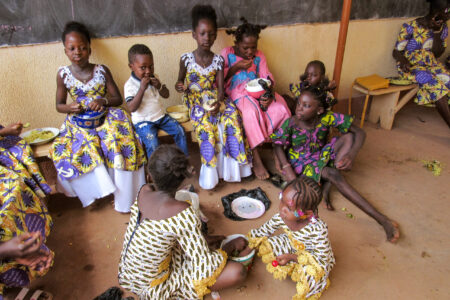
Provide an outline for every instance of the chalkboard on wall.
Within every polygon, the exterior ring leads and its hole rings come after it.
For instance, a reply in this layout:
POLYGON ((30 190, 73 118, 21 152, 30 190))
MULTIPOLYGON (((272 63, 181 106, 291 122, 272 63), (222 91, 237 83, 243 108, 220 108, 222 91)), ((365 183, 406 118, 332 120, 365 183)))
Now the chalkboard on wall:
MULTIPOLYGON (((60 35, 65 23, 72 20, 79 21, 86 24, 96 37, 126 36, 187 31, 191 29, 190 10, 197 3, 209 3, 216 9, 219 27, 229 27, 239 25, 241 16, 245 16, 250 22, 272 25, 325 22, 335 22, 340 20, 342 5, 342 0, 214 0, 208 1, 192 0, 38 0, 1 0, 0 5, 0 46, 42 43, 60 40, 60 35)), ((351 18, 356 19, 386 18, 397 17, 412 17, 426 14, 428 6, 425 0, 353 0, 351 18)))

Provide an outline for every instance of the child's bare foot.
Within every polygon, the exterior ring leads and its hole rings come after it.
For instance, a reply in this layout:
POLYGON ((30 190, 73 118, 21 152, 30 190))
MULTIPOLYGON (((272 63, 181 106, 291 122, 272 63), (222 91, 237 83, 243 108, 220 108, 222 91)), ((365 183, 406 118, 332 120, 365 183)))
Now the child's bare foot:
POLYGON ((392 243, 396 243, 400 237, 400 235, 399 224, 396 222, 391 220, 387 220, 387 222, 383 224, 382 225, 385 231, 387 236, 387 240, 392 243))
POLYGON ((327 209, 331 211, 334 211, 335 209, 331 202, 330 196, 329 193, 331 187, 331 183, 329 181, 325 181, 325 182, 323 185, 322 191, 323 199, 327 209))
POLYGON ((252 150, 253 158, 253 170, 256 177, 261 180, 264 180, 269 178, 269 174, 262 161, 257 147, 252 150))

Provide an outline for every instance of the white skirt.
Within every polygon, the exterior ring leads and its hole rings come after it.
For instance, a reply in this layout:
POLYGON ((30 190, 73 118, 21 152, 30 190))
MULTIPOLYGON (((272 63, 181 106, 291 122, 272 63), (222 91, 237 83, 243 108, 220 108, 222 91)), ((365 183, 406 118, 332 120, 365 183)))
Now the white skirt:
MULTIPOLYGON (((216 167, 213 167, 202 164, 200 171, 199 180, 199 184, 202 189, 208 190, 214 188, 218 183, 220 178, 228 182, 240 182, 241 178, 250 176, 252 173, 252 164, 247 164, 243 165, 233 158, 224 156, 222 151, 218 151, 218 153, 216 153, 217 163, 216 167)), ((218 127, 221 146, 220 148, 224 147, 223 138, 223 124, 220 124, 218 127)))
POLYGON ((85 208, 93 203, 96 199, 102 198, 114 192, 115 210, 124 213, 130 212, 130 208, 136 197, 140 188, 145 182, 145 172, 143 167, 136 171, 128 171, 106 168, 103 164, 98 166, 92 171, 71 180, 63 180, 57 179, 57 190, 69 197, 78 197, 85 208))

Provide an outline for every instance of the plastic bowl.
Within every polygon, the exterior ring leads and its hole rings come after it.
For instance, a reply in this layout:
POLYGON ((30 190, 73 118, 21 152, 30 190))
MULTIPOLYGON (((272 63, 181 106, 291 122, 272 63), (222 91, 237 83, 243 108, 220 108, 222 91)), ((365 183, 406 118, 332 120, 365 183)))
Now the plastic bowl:
POLYGON ((263 95, 265 91, 264 88, 257 82, 261 79, 265 81, 268 85, 270 88, 271 84, 270 80, 262 78, 257 78, 248 82, 245 87, 248 95, 252 97, 257 99, 262 95, 263 95))
MULTIPOLYGON (((245 266, 249 266, 252 262, 256 251, 253 249, 247 256, 239 257, 232 257, 234 256, 229 257, 230 260, 235 261, 241 263, 245 266)), ((241 234, 234 234, 226 237, 222 242, 220 247, 222 248, 224 245, 233 240, 239 237, 243 237, 244 239, 248 240, 246 236, 241 234)))
POLYGON ((181 123, 185 122, 189 120, 189 113, 188 108, 184 105, 173 105, 175 106, 170 106, 166 108, 166 112, 174 119, 180 123, 181 123))
POLYGON ((100 112, 94 111, 85 111, 84 113, 78 114, 72 116, 72 121, 78 126, 82 128, 89 129, 94 129, 102 125, 105 119, 106 113, 105 111, 100 112))

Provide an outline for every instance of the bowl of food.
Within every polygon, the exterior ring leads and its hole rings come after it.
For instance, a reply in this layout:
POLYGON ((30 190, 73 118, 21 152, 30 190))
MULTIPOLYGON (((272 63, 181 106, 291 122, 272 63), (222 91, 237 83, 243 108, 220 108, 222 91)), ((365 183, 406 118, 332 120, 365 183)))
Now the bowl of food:
POLYGON ((72 121, 78 126, 82 128, 89 129, 94 129, 102 125, 105 119, 106 113, 106 111, 93 111, 89 110, 82 113, 73 115, 72 117, 72 121))
POLYGON ((248 95, 252 97, 257 99, 262 95, 263 95, 265 91, 263 87, 259 82, 259 80, 262 80, 266 82, 267 86, 271 87, 271 83, 270 80, 262 78, 257 78, 248 82, 245 87, 248 95))
POLYGON ((188 108, 184 105, 173 105, 175 106, 170 106, 166 108, 166 111, 168 115, 180 123, 183 123, 189 121, 189 113, 188 108))
POLYGON ((59 134, 59 130, 57 128, 49 127, 43 127, 45 128, 40 128, 34 129, 24 132, 19 136, 24 139, 28 144, 33 145, 39 145, 47 143, 51 141, 59 134))
MULTIPOLYGON (((229 258, 230 260, 242 263, 244 266, 248 266, 252 263, 254 256, 256 252, 255 250, 248 247, 245 247, 247 248, 241 251, 242 252, 235 251, 231 254, 229 258)), ((241 237, 247 240, 248 241, 247 237, 245 235, 239 234, 228 235, 221 243, 221 248, 228 243, 233 240, 237 238, 241 237)))

